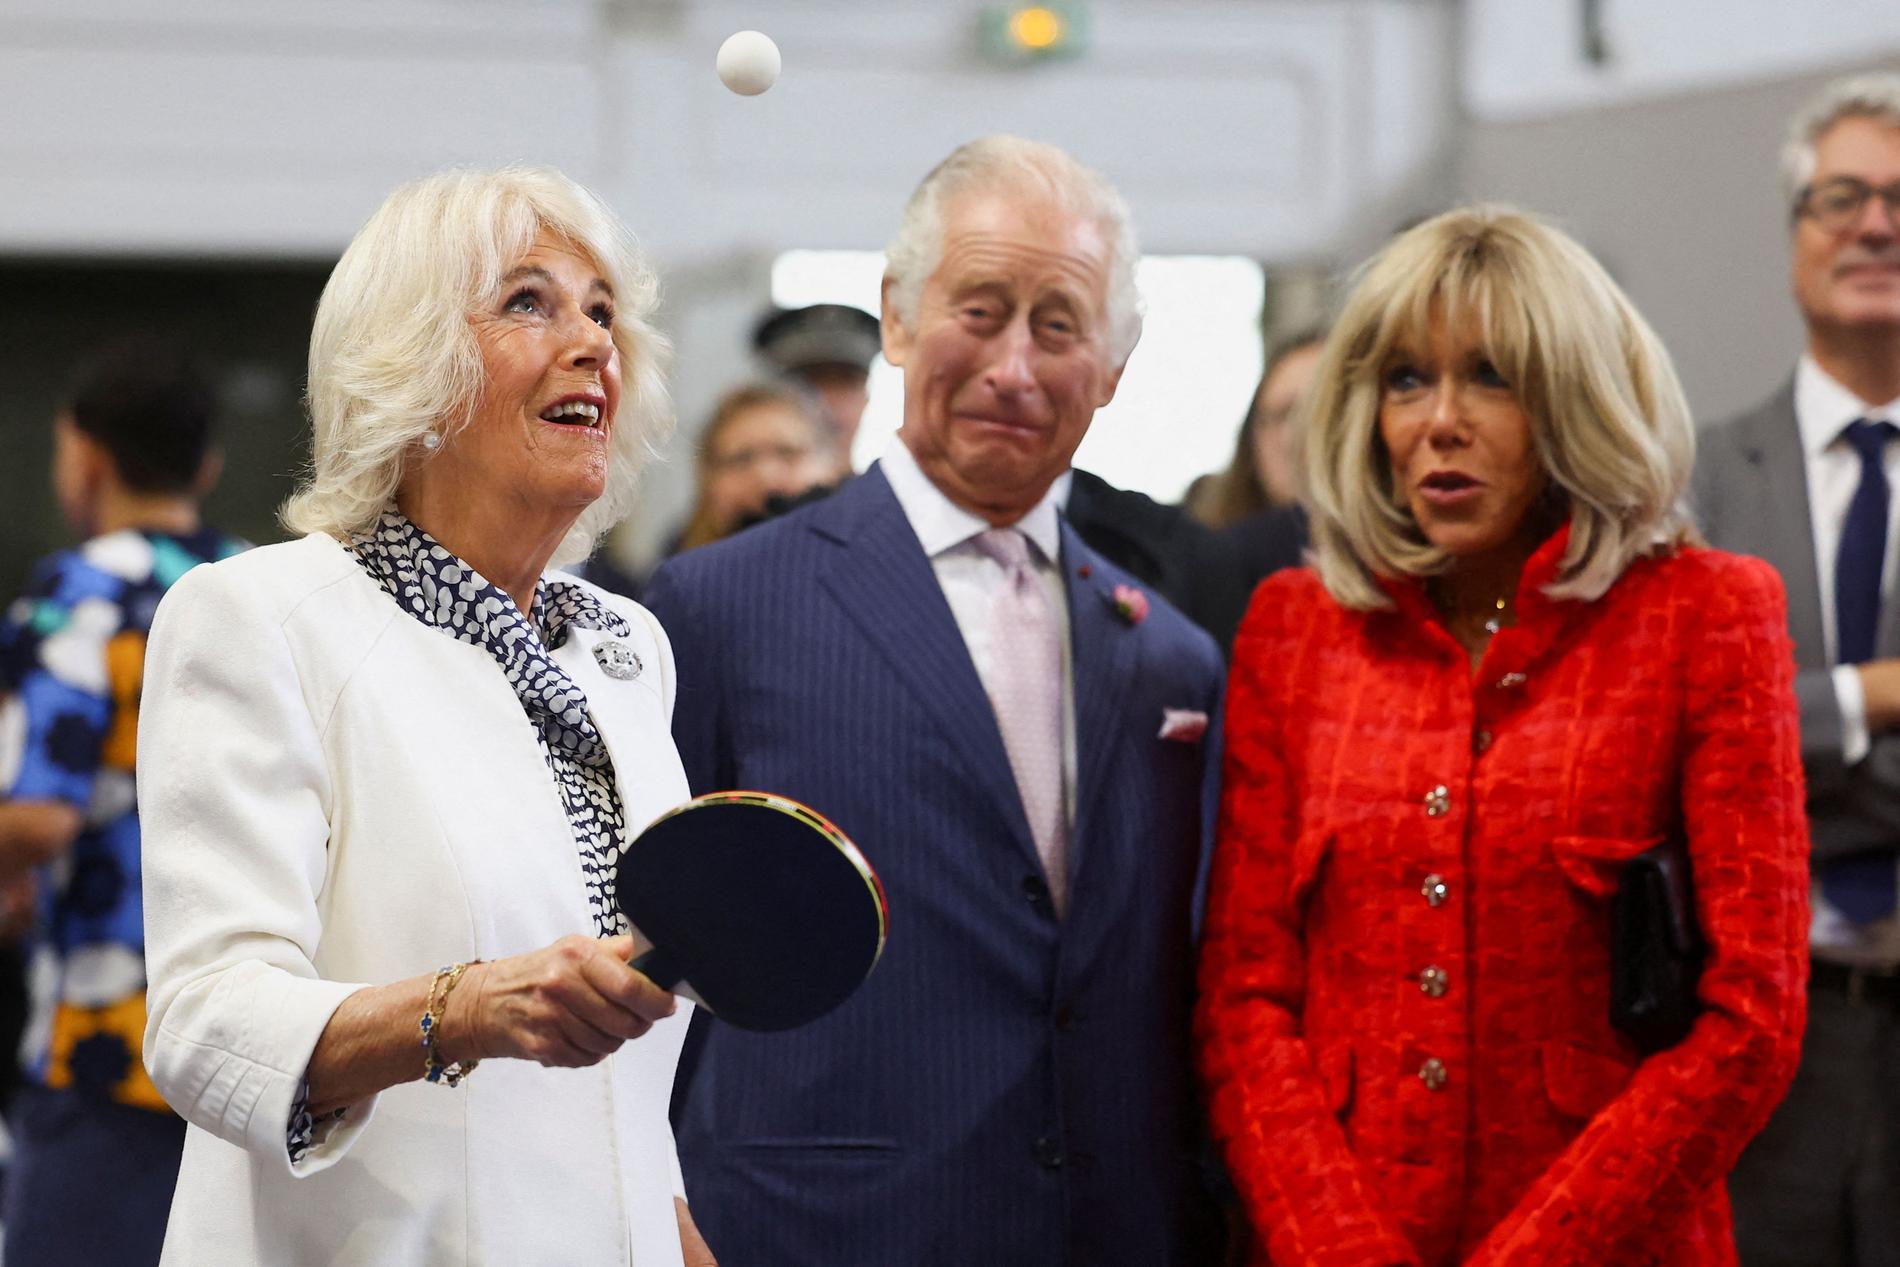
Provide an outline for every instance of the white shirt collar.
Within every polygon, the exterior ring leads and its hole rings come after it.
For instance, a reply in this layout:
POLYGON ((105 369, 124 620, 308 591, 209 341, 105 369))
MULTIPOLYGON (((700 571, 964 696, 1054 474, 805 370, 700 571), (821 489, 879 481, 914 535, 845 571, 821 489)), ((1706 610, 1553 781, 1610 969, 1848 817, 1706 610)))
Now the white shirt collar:
MULTIPOLYGON (((966 542, 992 526, 989 522, 952 502, 923 472, 901 435, 894 435, 881 455, 880 466, 905 515, 928 556, 933 558, 966 542)), ((1069 477, 1067 471, 1015 525, 1038 549, 1046 561, 1053 563, 1059 559, 1060 541, 1057 507, 1068 492, 1069 477)))
POLYGON ((1797 364, 1794 387, 1795 414, 1804 452, 1811 458, 1820 455, 1839 439, 1844 428, 1857 419, 1884 420, 1900 423, 1900 398, 1879 406, 1870 406, 1818 365, 1805 351, 1797 364))

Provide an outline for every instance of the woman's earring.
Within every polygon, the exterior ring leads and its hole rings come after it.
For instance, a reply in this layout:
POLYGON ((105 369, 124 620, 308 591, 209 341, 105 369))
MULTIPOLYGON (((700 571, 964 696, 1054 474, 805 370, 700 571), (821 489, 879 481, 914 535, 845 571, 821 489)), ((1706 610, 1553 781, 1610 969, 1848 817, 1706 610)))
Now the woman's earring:
POLYGON ((422 437, 421 444, 426 450, 433 451, 439 449, 441 442, 441 436, 434 432, 429 432, 422 437))

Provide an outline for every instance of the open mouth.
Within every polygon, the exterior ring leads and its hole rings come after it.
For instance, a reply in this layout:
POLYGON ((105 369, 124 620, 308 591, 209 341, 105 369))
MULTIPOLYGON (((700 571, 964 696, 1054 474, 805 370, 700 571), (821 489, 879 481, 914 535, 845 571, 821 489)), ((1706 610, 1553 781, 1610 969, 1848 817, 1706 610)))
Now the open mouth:
POLYGON ((541 412, 538 416, 542 421, 553 424, 596 429, 600 426, 601 409, 596 403, 582 399, 575 399, 556 403, 541 412))
POLYGON ((1421 487, 1426 491, 1446 494, 1466 492, 1480 487, 1480 482, 1464 473, 1455 471, 1445 471, 1428 474, 1421 482, 1421 487))

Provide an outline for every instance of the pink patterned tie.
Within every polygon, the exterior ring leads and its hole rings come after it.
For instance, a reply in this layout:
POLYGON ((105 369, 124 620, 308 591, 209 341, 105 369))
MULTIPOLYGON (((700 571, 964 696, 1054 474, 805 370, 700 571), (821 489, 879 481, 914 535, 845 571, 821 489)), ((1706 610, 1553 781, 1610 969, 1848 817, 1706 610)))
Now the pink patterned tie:
POLYGON ((1003 566, 1006 580, 993 596, 990 618, 989 670, 984 679, 1058 916, 1064 912, 1067 895, 1066 861, 1068 825, 1065 805, 1060 627, 1047 590, 1031 564, 1029 541, 1017 529, 988 529, 975 539, 980 550, 1003 566))

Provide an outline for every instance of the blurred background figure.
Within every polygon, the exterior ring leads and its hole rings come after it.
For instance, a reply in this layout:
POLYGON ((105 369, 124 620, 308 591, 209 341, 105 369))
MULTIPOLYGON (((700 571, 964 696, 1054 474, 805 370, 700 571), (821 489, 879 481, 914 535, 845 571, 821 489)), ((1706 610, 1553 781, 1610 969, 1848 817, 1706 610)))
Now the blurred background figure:
POLYGON ((5 1260, 8 1264, 157 1263, 186 1129, 151 1083, 139 1056, 146 1015, 140 819, 134 785, 146 639, 160 598, 189 568, 239 552, 241 543, 202 524, 198 504, 216 480, 220 459, 211 444, 215 394, 188 355, 175 346, 144 338, 111 344, 87 362, 54 422, 54 485, 61 510, 83 544, 42 560, 0 624, 0 687, 21 737, 17 770, 0 811, 0 884, 37 874, 40 888, 32 955, 35 1021, 27 1040, 28 1078, 11 1115, 17 1150, 4 1195, 5 1260))
POLYGON ((1225 529, 1266 511, 1296 505, 1299 491, 1291 442, 1294 415, 1314 376, 1325 334, 1323 329, 1309 327, 1277 341, 1267 356, 1265 369, 1237 435, 1232 459, 1226 468, 1194 486, 1185 503, 1190 513, 1212 528, 1225 529))
POLYGON ((1900 1261, 1900 819, 1900 607, 1894 601, 1892 486, 1900 474, 1900 189, 1900 74, 1842 79, 1823 88, 1791 120, 1781 156, 1781 207, 1790 238, 1792 292, 1807 335, 1792 376, 1756 408, 1706 433, 1696 476, 1696 505, 1712 544, 1760 556, 1778 569, 1787 583, 1789 624, 1796 648, 1807 800, 1814 850, 1809 1011, 1800 1072, 1788 1097, 1741 1161, 1731 1181, 1739 1248, 1748 1267, 1890 1267, 1900 1261))
POLYGON ((1594 260, 1563 234, 1525 215, 1480 207, 1439 216, 1395 239, 1363 270, 1321 357, 1303 465, 1316 545, 1314 569, 1284 572, 1260 586, 1237 641, 1230 680, 1220 831, 1209 890, 1197 1021, 1212 1121, 1247 1210, 1272 1263, 1578 1267, 1643 1263, 1715 1267, 1735 1261, 1723 1178, 1793 1077, 1804 1007, 1806 848, 1793 672, 1779 579, 1761 562, 1699 548, 1683 502, 1695 448, 1690 413, 1663 345, 1594 260), (1693 1026, 1673 1047, 1646 1047, 1611 1023, 1612 899, 1623 864, 1670 837, 1686 845, 1707 954, 1693 1026))
POLYGON ((810 395, 792 386, 756 383, 736 387, 720 399, 702 431, 695 466, 697 497, 675 552, 709 544, 803 500, 830 491, 844 467, 837 430, 810 395))
POLYGON ((880 353, 879 323, 872 314, 846 304, 824 303, 771 312, 754 328, 753 349, 765 362, 812 392, 837 431, 835 450, 843 473, 850 473, 851 451, 869 398, 867 386, 870 365, 880 353))
POLYGON ((1219 623, 1212 631, 1228 647, 1256 585, 1274 572, 1301 565, 1307 541, 1306 515, 1299 503, 1300 482, 1296 469, 1295 426, 1318 365, 1326 330, 1308 326, 1277 341, 1267 354, 1266 366, 1243 420, 1229 466, 1191 487, 1186 503, 1189 514, 1218 531, 1219 583, 1206 587, 1219 594, 1219 623))

